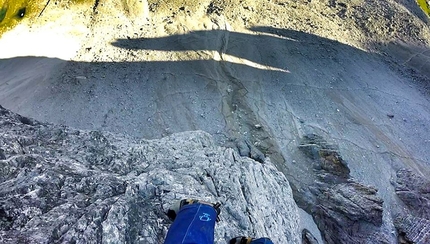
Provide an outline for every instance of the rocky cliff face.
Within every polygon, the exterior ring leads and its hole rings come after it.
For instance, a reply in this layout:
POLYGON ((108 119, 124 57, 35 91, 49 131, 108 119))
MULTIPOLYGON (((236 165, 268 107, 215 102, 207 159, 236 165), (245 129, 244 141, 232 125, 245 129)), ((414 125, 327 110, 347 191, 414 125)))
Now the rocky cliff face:
MULTIPOLYGON (((216 224, 215 243, 225 243, 229 238, 237 235, 258 236, 268 236, 277 243, 300 243, 300 227, 297 207, 288 181, 272 164, 269 159, 259 162, 240 154, 234 150, 217 146, 210 135, 201 131, 181 133, 157 140, 139 140, 97 131, 83 131, 39 122, 13 113, 0 106, 0 165, 0 239, 2 243, 162 243, 171 223, 165 214, 168 207, 178 200, 191 197, 213 202, 222 201, 222 221, 216 224)), ((378 196, 375 188, 358 183, 350 177, 350 171, 335 147, 316 135, 306 135, 300 145, 300 150, 312 160, 316 179, 307 192, 295 196, 299 206, 311 213, 326 243, 391 243, 392 239, 382 225, 383 200, 378 196)), ((393 217, 400 243, 428 243, 430 223, 429 182, 405 169, 400 169, 394 183, 397 194, 407 208, 393 217)), ((312 233, 303 228, 301 236, 301 243, 319 243, 312 233)))
POLYGON ((424 178, 414 173, 408 169, 400 169, 397 173, 395 182, 393 182, 397 196, 401 199, 404 204, 404 208, 396 216, 394 223, 400 235, 401 239, 415 243, 430 243, 430 181, 426 178, 424 178))
POLYGON ((328 243, 389 243, 389 239, 381 229, 383 213, 383 201, 377 194, 377 189, 370 186, 363 185, 351 178, 350 171, 345 162, 334 146, 329 144, 322 138, 316 135, 306 135, 299 148, 313 161, 312 165, 314 169, 316 179, 314 184, 310 185, 307 192, 298 196, 299 200, 299 206, 311 213, 318 226, 322 233, 324 240, 328 243))
POLYGON ((263 164, 246 157, 242 157, 231 149, 216 146, 209 134, 197 131, 177 134, 158 140, 144 140, 138 141, 106 133, 76 130, 66 127, 41 123, 12 113, 0 107, 0 165, 0 243, 162 243, 170 222, 165 214, 167 208, 177 200, 190 197, 214 202, 219 200, 222 204, 221 222, 216 225, 216 243, 224 243, 237 235, 268 236, 277 243, 297 243, 300 238, 297 207, 293 200, 291 188, 284 175, 278 172, 268 159, 263 164))
POLYGON ((430 174, 430 98, 430 39, 429 18, 413 0, 303 0, 299 1, 255 0, 205 0, 199 1, 141 0, 23 1, 0 9, 0 26, 12 16, 17 27, 4 33, 0 41, 0 104, 23 117, 2 109, 0 157, 1 166, 1 241, 10 242, 109 242, 161 243, 169 223, 163 211, 176 199, 194 197, 223 203, 222 221, 217 226, 216 241, 222 243, 232 235, 268 235, 279 243, 370 243, 426 243, 428 238, 428 189, 425 177, 430 174), (17 20, 16 15, 21 8, 28 10, 17 20))

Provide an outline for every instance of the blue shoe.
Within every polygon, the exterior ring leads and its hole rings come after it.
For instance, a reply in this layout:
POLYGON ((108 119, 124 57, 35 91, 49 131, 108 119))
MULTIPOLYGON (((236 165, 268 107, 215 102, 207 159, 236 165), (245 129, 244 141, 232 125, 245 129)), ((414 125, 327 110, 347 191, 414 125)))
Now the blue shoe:
POLYGON ((214 204, 212 203, 202 201, 194 199, 182 199, 171 206, 166 213, 170 220, 171 219, 173 222, 181 208, 187 205, 194 204, 203 204, 211 206, 214 208, 217 214, 217 218, 216 221, 218 222, 220 221, 219 216, 221 209, 220 210, 221 203, 218 202, 214 204))

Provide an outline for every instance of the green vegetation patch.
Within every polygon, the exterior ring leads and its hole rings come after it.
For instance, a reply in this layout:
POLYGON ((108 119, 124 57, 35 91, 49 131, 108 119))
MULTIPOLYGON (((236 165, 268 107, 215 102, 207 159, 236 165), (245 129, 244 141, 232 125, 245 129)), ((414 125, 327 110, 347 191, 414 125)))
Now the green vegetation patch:
POLYGON ((4 8, 0 9, 0 23, 5 19, 7 11, 7 8, 4 8))
MULTIPOLYGON (((12 29, 22 20, 26 18, 31 19, 37 18, 41 15, 45 8, 49 8, 49 5, 56 4, 56 0, 0 0, 0 37, 7 31, 12 29)), ((61 1, 60 3, 65 5, 82 4, 88 3, 89 4, 94 4, 97 0, 68 0, 66 1, 61 1)))
POLYGON ((0 4, 1 8, 0 13, 0 36, 6 31, 11 29, 17 25, 19 21, 27 17, 32 14, 33 11, 37 9, 35 3, 39 1, 33 0, 0 0, 0 4))
POLYGON ((421 8, 425 13, 430 16, 430 7, 428 2, 426 1, 428 0, 417 0, 417 2, 421 8))

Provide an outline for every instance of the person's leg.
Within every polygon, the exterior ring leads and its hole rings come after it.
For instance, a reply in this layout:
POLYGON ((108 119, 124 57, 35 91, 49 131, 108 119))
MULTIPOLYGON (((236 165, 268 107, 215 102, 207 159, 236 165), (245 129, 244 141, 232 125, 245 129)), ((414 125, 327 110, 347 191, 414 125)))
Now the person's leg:
POLYGON ((268 238, 258 238, 260 239, 256 239, 250 242, 250 244, 273 244, 273 242, 268 238))
POLYGON ((215 222, 217 217, 217 213, 213 207, 205 204, 195 203, 197 204, 190 204, 182 207, 176 217, 167 234, 164 244, 214 244, 214 230, 215 222))

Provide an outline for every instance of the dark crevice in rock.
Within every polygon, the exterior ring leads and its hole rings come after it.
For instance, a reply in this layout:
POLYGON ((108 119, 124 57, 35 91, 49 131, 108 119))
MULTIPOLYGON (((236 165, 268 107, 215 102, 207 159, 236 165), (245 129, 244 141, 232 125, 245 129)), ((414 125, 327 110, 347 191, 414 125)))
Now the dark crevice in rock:
POLYGON ((4 150, 1 148, 0 149, 0 160, 5 160, 6 158, 4 150))
MULTIPOLYGON (((0 208, 0 229, 3 230, 9 230, 13 224, 13 222, 14 218, 8 214, 6 212, 3 208, 0 208)), ((2 204, 3 206, 3 203, 2 204)))
POLYGON ((33 125, 33 121, 30 119, 26 117, 20 116, 19 115, 19 120, 24 124, 29 125, 33 125))
POLYGON ((93 9, 92 7, 93 11, 93 12, 97 12, 96 11, 100 2, 100 0, 95 0, 95 1, 93 5, 93 9))

